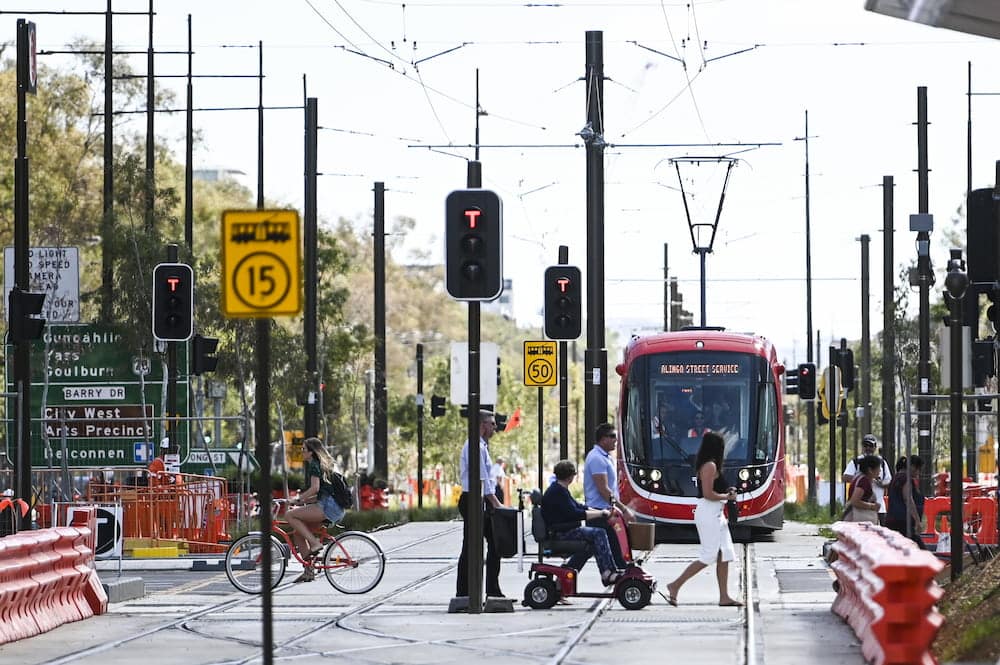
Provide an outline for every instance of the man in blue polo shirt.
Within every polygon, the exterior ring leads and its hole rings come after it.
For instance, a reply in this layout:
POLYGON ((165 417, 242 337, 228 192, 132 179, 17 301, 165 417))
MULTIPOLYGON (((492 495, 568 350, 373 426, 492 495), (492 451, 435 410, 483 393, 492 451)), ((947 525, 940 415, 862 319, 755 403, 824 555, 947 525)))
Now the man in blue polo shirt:
MULTIPOLYGON (((631 510, 619 501, 616 467, 616 460, 610 455, 617 447, 617 435, 614 425, 604 422, 595 429, 595 444, 586 457, 584 472, 584 486, 585 502, 588 507, 600 510, 610 509, 614 505, 624 513, 626 521, 634 521, 634 515, 631 510)), ((604 528, 607 533, 617 568, 626 568, 617 534, 604 517, 588 520, 587 525, 604 528)))

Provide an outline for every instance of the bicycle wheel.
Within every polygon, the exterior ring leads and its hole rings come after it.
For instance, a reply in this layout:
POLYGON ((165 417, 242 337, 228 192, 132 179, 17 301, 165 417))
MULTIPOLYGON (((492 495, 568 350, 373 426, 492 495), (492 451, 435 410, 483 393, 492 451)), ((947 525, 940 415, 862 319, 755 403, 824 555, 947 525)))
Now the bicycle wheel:
MULTIPOLYGON (((251 533, 237 540, 228 547, 225 559, 225 572, 230 582, 238 589, 246 593, 255 594, 261 593, 263 588, 263 563, 264 541, 261 533, 251 533)), ((285 573, 287 562, 284 553, 284 549, 275 537, 271 536, 268 540, 271 548, 271 588, 276 588, 285 573)))
POLYGON ((336 589, 347 594, 359 594, 368 592, 380 582, 384 573, 385 565, 384 553, 376 541, 368 535, 358 532, 346 532, 336 537, 326 548, 323 560, 323 568, 328 581, 336 589))

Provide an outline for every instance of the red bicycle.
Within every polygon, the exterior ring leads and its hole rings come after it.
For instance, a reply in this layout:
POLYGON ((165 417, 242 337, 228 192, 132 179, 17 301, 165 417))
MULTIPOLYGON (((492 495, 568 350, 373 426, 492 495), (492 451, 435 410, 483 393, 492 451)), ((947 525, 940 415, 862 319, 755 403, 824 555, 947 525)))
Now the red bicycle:
MULTIPOLYGON (((225 558, 225 571, 229 580, 237 589, 250 594, 257 594, 263 591, 262 568, 264 547, 271 546, 271 585, 274 589, 282 580, 292 556, 304 566, 309 563, 316 572, 322 571, 331 585, 340 592, 348 594, 366 593, 377 586, 383 577, 385 566, 384 552, 376 540, 364 532, 346 531, 335 536, 328 533, 329 521, 325 521, 313 533, 322 540, 321 552, 309 562, 303 559, 294 546, 286 521, 275 518, 272 523, 272 533, 266 539, 261 532, 251 532, 233 542, 228 549, 225 558)), ((274 499, 274 511, 288 499, 274 499)))

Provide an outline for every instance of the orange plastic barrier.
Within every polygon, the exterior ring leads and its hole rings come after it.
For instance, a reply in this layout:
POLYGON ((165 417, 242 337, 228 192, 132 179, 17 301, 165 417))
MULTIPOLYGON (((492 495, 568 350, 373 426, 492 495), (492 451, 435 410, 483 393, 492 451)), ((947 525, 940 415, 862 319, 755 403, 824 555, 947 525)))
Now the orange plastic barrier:
POLYGON ((848 623, 861 641, 863 657, 873 665, 918 664, 932 665, 937 662, 930 652, 930 646, 943 622, 943 617, 934 607, 944 592, 933 579, 945 566, 932 553, 920 550, 914 542, 899 533, 868 523, 837 522, 832 526, 838 540, 833 547, 838 559, 831 565, 838 579, 838 595, 830 609, 848 623))
MULTIPOLYGON (((107 611, 107 597, 93 567, 93 548, 87 545, 93 534, 88 526, 73 526, 22 532, 0 539, 0 559, 5 562, 0 568, 0 644, 36 635, 68 622, 80 620, 107 611)), ((92 522, 96 518, 91 510, 83 519, 92 522)))
MULTIPOLYGON (((995 496, 977 496, 967 499, 963 506, 963 531, 966 542, 973 543, 973 538, 980 544, 998 544, 997 521, 997 504, 995 496)), ((941 533, 950 532, 950 516, 951 502, 949 497, 933 497, 925 500, 925 515, 928 534, 926 540, 930 543, 936 543, 941 533)))
POLYGON ((159 541, 186 542, 192 553, 223 552, 229 539, 227 527, 230 519, 230 510, 225 479, 191 474, 169 474, 161 472, 149 474, 149 486, 123 486, 92 483, 89 488, 89 498, 97 502, 121 502, 123 509, 123 535, 127 538, 143 538, 159 541))

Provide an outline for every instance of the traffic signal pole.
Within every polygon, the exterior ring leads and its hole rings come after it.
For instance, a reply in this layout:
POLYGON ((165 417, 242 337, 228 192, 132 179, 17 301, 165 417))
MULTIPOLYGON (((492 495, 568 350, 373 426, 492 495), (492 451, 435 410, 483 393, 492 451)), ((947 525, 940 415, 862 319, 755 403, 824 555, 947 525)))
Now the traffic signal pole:
MULTIPOLYGON (((926 87, 917 87, 918 182, 918 216, 928 221, 917 233, 917 266, 919 281, 919 303, 918 318, 919 340, 918 381, 918 453, 928 464, 930 469, 935 468, 931 430, 931 402, 923 396, 930 394, 930 316, 929 293, 934 277, 929 252, 930 240, 929 236, 933 223, 928 214, 928 161, 927 132, 928 124, 926 87)), ((931 474, 924 474, 921 478, 920 487, 923 494, 929 495, 933 489, 931 474)), ((911 231, 913 222, 911 215, 911 231)))
POLYGON ((592 435, 599 423, 607 422, 607 351, 605 347, 604 288, 604 150, 606 146, 603 136, 603 32, 587 30, 585 40, 585 84, 587 123, 581 134, 586 147, 587 297, 587 341, 584 376, 585 386, 585 452, 592 447, 592 435))
MULTIPOLYGON (((177 414, 177 342, 173 341, 166 341, 168 379, 167 384, 167 394, 166 409, 168 414, 167 429, 168 446, 167 452, 172 455, 176 455, 180 452, 176 429, 178 425, 177 414)), ((166 250, 167 262, 175 264, 178 260, 178 246, 174 244, 168 244, 166 250)), ((179 471, 179 469, 172 469, 168 467, 167 471, 179 471)))
POLYGON ((317 437, 319 432, 319 382, 317 350, 317 294, 318 272, 317 189, 317 159, 318 103, 315 97, 306 98, 305 123, 304 225, 304 304, 303 329, 306 358, 307 389, 305 403, 303 408, 305 437, 317 437))
POLYGON ((373 270, 374 277, 374 362, 374 459, 370 461, 370 470, 374 472, 375 477, 388 481, 387 420, 386 353, 386 296, 385 225, 385 190, 383 182, 374 182, 373 270))
MULTIPOLYGON (((560 437, 559 441, 560 459, 569 459, 568 444, 568 364, 567 342, 562 339, 559 343, 559 407, 560 437)), ((562 245, 558 249, 558 265, 568 265, 568 246, 562 245)))
MULTIPOLYGON (((16 128, 16 155, 14 169, 15 182, 14 239, 14 269, 15 287, 20 291, 29 291, 29 198, 26 114, 26 93, 34 90, 34 24, 18 18, 17 25, 16 65, 17 73, 16 128)), ((30 356, 31 340, 15 340, 14 351, 14 384, 18 394, 15 424, 16 450, 15 462, 16 472, 14 492, 16 496, 32 504, 30 433, 31 415, 31 371, 30 356)), ((9 318, 8 335, 19 322, 9 318)))
MULTIPOLYGON (((471 299, 468 303, 468 443, 468 473, 469 493, 467 506, 468 536, 467 542, 468 566, 468 612, 472 614, 482 613, 483 607, 483 578, 484 568, 483 537, 484 519, 479 447, 480 387, 480 301, 471 299)), ((468 162, 467 177, 467 187, 471 189, 482 187, 481 162, 473 160, 468 162)))

